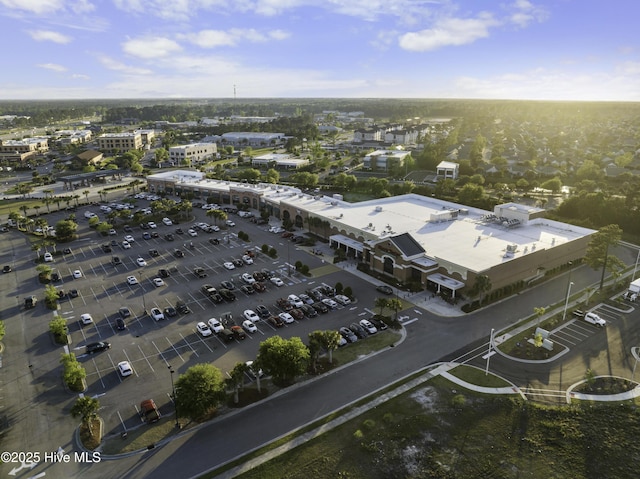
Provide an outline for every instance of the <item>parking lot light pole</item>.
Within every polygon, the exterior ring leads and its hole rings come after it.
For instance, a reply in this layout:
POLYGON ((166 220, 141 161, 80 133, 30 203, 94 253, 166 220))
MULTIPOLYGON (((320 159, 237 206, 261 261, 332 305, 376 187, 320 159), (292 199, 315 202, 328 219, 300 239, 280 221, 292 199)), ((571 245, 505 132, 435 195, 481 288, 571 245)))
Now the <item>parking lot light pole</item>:
POLYGON ((180 426, 178 418, 178 412, 176 399, 176 395, 174 381, 173 377, 174 371, 171 366, 172 365, 167 365, 170 373, 172 389, 172 395, 174 407, 175 418, 175 422, 176 428, 180 429, 180 426))
POLYGON ((568 306, 569 296, 570 298, 571 287, 572 287, 574 283, 572 282, 570 282, 568 286, 563 314, 562 320, 564 323, 566 316, 566 314, 568 306))
POLYGON ((488 375, 490 358, 492 354, 492 350, 494 338, 494 328, 491 329, 491 330, 489 342, 489 346, 487 356, 487 362, 486 366, 485 375, 488 375))
POLYGON ((288 241, 288 238, 286 238, 287 242, 287 266, 288 276, 291 277, 291 271, 290 252, 290 241, 288 241))

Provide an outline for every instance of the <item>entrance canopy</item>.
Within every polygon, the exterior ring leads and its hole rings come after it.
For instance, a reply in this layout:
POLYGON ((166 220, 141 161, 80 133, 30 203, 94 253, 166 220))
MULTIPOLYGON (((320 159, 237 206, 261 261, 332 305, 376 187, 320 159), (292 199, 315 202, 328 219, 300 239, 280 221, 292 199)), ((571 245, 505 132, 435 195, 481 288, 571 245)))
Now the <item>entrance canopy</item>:
POLYGON ((335 244, 342 245, 348 248, 352 249, 361 253, 363 252, 363 244, 358 241, 343 235, 333 235, 329 237, 331 245, 335 244))
POLYGON ((427 281, 434 283, 438 286, 437 292, 439 293, 441 292, 441 288, 445 288, 451 291, 454 298, 456 290, 462 289, 465 285, 465 283, 459 281, 439 273, 436 273, 431 275, 427 276, 427 281))

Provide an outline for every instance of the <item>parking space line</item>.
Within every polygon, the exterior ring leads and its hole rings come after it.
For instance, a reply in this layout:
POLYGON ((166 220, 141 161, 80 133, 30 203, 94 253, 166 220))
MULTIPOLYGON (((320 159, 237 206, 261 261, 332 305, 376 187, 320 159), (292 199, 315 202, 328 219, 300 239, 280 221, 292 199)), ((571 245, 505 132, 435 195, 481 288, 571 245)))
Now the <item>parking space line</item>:
POLYGON ((155 343, 156 342, 152 341, 151 342, 156 349, 158 353, 167 366, 169 363, 155 343))
POLYGON ((146 355, 142 349, 140 345, 138 345, 138 349, 139 349, 143 357, 148 364, 151 370, 155 373, 155 371, 151 364, 146 355))
POLYGON ((121 384, 123 380, 121 376, 118 371, 117 366, 110 354, 107 354, 108 357, 111 363, 113 368, 116 373, 116 374, 121 384))
POLYGON ((92 361, 94 365, 96 374, 97 374, 100 381, 102 385, 103 389, 106 389, 106 386, 103 380, 102 376, 94 358, 91 358, 92 361))
POLYGON ((189 347, 196 356, 197 357, 199 357, 199 355, 193 348, 190 343, 182 334, 183 333, 179 333, 180 336, 188 347, 189 347))
POLYGON ((108 291, 104 286, 103 284, 102 287, 105 293, 110 300, 111 298, 109 294, 108 291))
POLYGON ((98 301, 99 303, 99 299, 97 295, 91 286, 90 289, 97 303, 98 301))
POLYGON ((213 352, 215 350, 210 347, 209 346, 206 342, 202 337, 198 337, 198 340, 208 348, 210 352, 213 352))
POLYGON ((179 352, 175 347, 173 343, 168 339, 170 338, 165 337, 170 346, 180 358, 183 362, 183 363, 186 362, 185 360, 179 352))
POLYGON ((191 298, 204 310, 206 310, 206 307, 204 307, 191 293, 188 293, 191 298))

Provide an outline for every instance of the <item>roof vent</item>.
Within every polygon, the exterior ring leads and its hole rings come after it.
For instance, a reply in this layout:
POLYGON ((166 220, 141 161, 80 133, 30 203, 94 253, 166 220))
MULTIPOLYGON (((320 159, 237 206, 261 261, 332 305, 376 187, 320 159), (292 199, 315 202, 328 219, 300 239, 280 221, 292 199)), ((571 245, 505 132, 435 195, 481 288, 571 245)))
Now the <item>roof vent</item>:
POLYGON ((383 210, 382 206, 376 206, 375 209, 376 212, 381 212, 383 210))

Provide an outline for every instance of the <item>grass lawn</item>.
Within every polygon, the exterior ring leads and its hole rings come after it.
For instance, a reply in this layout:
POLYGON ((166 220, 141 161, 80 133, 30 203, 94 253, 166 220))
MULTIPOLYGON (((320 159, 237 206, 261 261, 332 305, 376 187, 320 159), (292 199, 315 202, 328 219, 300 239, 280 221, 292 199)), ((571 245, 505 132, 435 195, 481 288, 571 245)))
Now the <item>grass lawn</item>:
POLYGON ((459 378, 460 379, 469 383, 484 387, 508 387, 512 386, 510 383, 503 379, 490 373, 485 376, 485 371, 477 368, 464 365, 460 365, 449 371, 450 374, 459 378))
POLYGON ((546 407, 517 399, 452 391, 457 386, 441 378, 437 378, 380 406, 325 434, 240 476, 245 479, 297 479, 333 477, 373 479, 411 477, 452 479, 483 478, 531 478, 535 479, 568 478, 630 479, 637 477, 637 459, 640 455, 640 445, 637 440, 640 430, 639 413, 630 405, 571 407, 546 407))
MULTIPOLYGON (((157 422, 151 425, 144 424, 139 427, 127 431, 126 438, 123 439, 120 435, 105 438, 102 451, 103 454, 108 455, 119 454, 143 449, 152 444, 157 444, 158 442, 179 432, 175 425, 175 418, 172 416, 162 418, 157 422)), ((185 419, 181 419, 181 425, 184 425, 185 419)))

